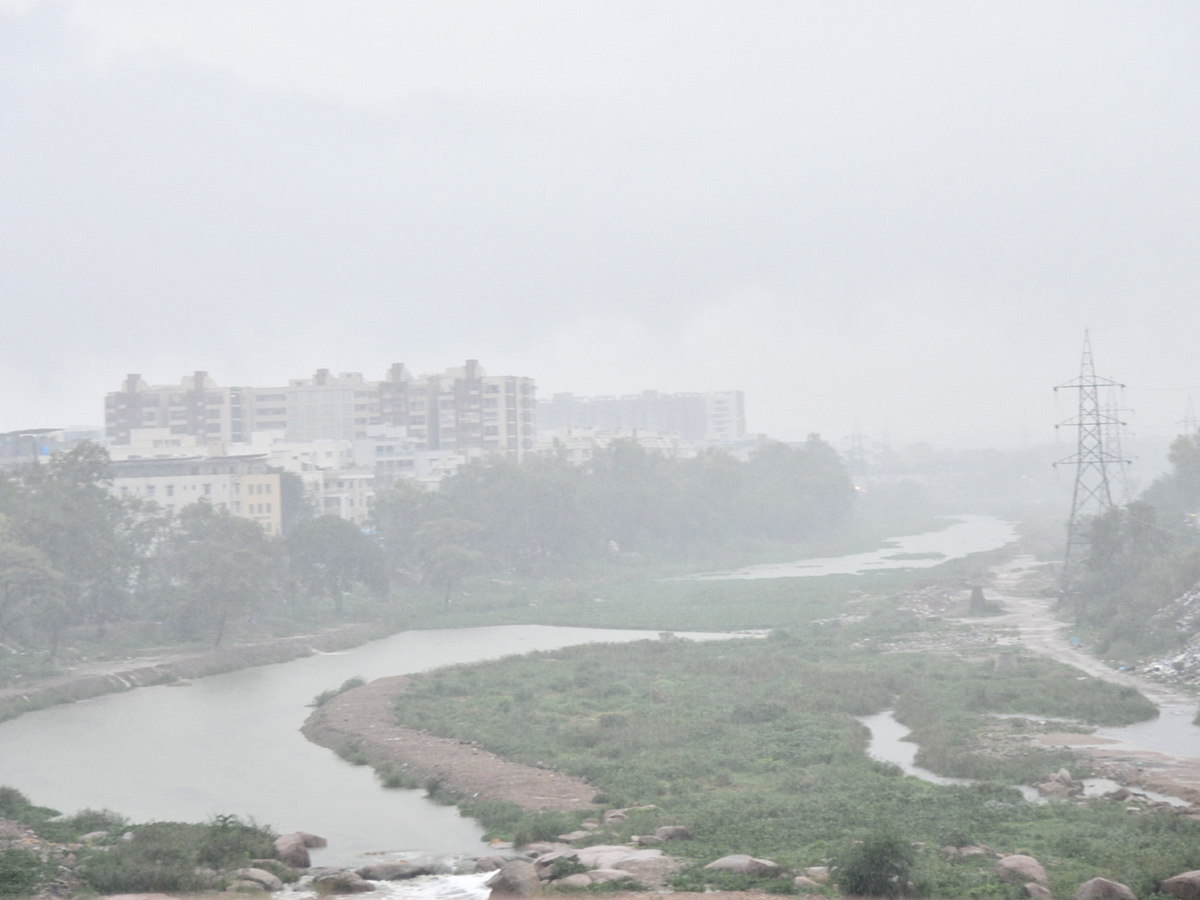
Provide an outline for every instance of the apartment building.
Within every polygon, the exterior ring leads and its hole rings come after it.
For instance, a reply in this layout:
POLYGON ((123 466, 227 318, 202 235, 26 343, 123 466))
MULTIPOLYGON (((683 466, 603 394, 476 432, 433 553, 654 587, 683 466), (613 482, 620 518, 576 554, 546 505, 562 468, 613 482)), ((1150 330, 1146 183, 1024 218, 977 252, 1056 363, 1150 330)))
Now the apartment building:
POLYGON ((234 515, 254 521, 270 534, 277 535, 282 531, 280 475, 269 472, 265 456, 232 456, 210 457, 187 457, 117 460, 112 463, 113 475, 112 491, 119 497, 132 497, 153 503, 171 513, 176 513, 184 507, 203 500, 234 515))
POLYGON ((742 391, 667 394, 649 390, 636 395, 578 397, 570 393, 554 394, 551 400, 538 401, 537 423, 543 434, 568 429, 588 428, 603 432, 628 435, 637 432, 648 432, 661 435, 675 434, 692 443, 730 443, 745 439, 744 395, 742 391))
POLYGON ((250 442, 254 433, 275 432, 290 441, 363 440, 379 428, 402 429, 417 451, 445 451, 476 450, 519 458, 533 451, 536 438, 536 388, 532 378, 512 376, 488 376, 476 359, 436 375, 413 377, 402 363, 393 364, 382 381, 368 381, 359 373, 335 374, 320 368, 312 378, 291 380, 284 387, 218 387, 204 370, 182 378, 178 385, 150 385, 137 374, 127 376, 121 390, 110 393, 105 400, 105 436, 111 445, 129 445, 136 430, 165 429, 167 435, 195 437, 199 443, 224 444, 250 442))

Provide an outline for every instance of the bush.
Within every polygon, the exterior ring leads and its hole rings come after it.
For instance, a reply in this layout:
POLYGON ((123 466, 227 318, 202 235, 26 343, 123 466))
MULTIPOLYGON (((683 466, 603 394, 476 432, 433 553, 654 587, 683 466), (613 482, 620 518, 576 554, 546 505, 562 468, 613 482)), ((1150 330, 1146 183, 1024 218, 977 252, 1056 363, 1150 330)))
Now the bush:
POLYGON ((0 895, 24 895, 33 894, 38 885, 47 877, 46 866, 37 854, 30 850, 19 848, 0 851, 0 895))
POLYGON ((364 686, 366 683, 365 679, 360 676, 355 676, 345 681, 340 687, 333 689, 329 689, 318 694, 314 699, 310 706, 315 707, 319 707, 340 694, 358 687, 364 686))
POLYGON ((894 835, 883 833, 876 833, 851 846, 837 862, 834 872, 837 883, 843 894, 867 897, 895 897, 903 894, 916 856, 910 843, 894 835))

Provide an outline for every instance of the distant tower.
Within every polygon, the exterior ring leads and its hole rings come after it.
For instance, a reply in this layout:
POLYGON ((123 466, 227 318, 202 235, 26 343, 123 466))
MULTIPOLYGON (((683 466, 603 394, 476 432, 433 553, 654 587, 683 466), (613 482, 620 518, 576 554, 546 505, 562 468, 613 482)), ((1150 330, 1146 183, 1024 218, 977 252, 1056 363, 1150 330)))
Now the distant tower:
POLYGON ((1122 434, 1127 424, 1122 418, 1123 414, 1129 411, 1121 406, 1119 400, 1120 386, 1114 385, 1107 388, 1104 409, 1104 447, 1110 456, 1115 457, 1118 462, 1116 480, 1120 488, 1120 505, 1127 505, 1133 498, 1128 473, 1128 467, 1132 461, 1124 457, 1122 434))
POLYGON ((1069 389, 1078 391, 1078 416, 1060 423, 1055 428, 1067 426, 1077 429, 1077 448, 1075 454, 1057 462, 1054 466, 1073 465, 1076 471, 1071 511, 1067 526, 1068 537, 1062 577, 1062 591, 1064 598, 1070 598, 1076 591, 1079 573, 1088 551, 1088 519, 1114 508, 1109 467, 1126 465, 1117 447, 1111 446, 1112 434, 1120 424, 1108 407, 1101 409, 1100 389, 1123 387, 1115 381, 1096 376, 1089 333, 1085 330, 1080 376, 1057 386, 1053 390, 1069 389))

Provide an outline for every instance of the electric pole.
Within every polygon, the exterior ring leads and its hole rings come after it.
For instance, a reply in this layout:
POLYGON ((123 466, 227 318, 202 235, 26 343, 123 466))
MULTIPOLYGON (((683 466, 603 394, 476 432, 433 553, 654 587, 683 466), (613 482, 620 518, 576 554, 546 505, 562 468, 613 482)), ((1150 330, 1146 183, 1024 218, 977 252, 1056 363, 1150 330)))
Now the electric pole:
POLYGON ((1067 426, 1077 430, 1077 449, 1073 455, 1056 462, 1055 466, 1070 465, 1075 467, 1075 478, 1070 516, 1067 524, 1068 536, 1061 583, 1063 597, 1078 602, 1077 592, 1080 570, 1090 548, 1088 519, 1114 509, 1109 470, 1110 465, 1124 466, 1127 462, 1120 454, 1119 448, 1111 445, 1113 430, 1121 425, 1110 408, 1101 408, 1100 389, 1124 387, 1113 380, 1096 375, 1089 334, 1085 329, 1080 376, 1053 388, 1056 392, 1062 389, 1076 390, 1078 395, 1078 411, 1075 417, 1058 424, 1056 428, 1067 426))

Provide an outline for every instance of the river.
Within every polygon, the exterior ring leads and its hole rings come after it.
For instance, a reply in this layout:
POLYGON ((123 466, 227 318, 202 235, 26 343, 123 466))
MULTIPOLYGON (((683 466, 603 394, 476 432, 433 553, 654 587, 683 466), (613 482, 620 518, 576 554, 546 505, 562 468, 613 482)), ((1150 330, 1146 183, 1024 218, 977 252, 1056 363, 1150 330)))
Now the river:
POLYGON ((1015 526, 994 516, 964 515, 954 517, 945 529, 896 538, 890 541, 881 549, 836 557, 814 558, 792 562, 754 565, 737 569, 677 577, 673 580, 738 580, 859 574, 892 569, 932 567, 953 559, 998 548, 1016 539, 1015 526))
MULTIPOLYGON (((69 811, 85 808, 110 808, 139 821, 202 821, 214 815, 235 813, 283 831, 306 830, 329 838, 329 847, 313 852, 314 865, 360 864, 365 853, 405 851, 454 856, 484 853, 479 826, 453 809, 428 803, 422 791, 384 790, 368 768, 351 766, 329 751, 305 741, 299 731, 313 696, 356 675, 370 679, 590 642, 622 642, 656 637, 654 632, 526 625, 405 632, 352 649, 209 677, 185 685, 148 687, 30 713, 0 724, 0 784, 14 786, 38 803, 69 811)), ((938 553, 939 559, 891 560, 902 565, 931 565, 949 558, 1000 546, 1012 539, 1012 527, 996 518, 972 516, 937 532, 903 538, 885 550, 833 560, 810 560, 796 573, 808 576, 872 570, 898 554, 938 553)), ((698 634, 694 638, 730 637, 698 634)))

